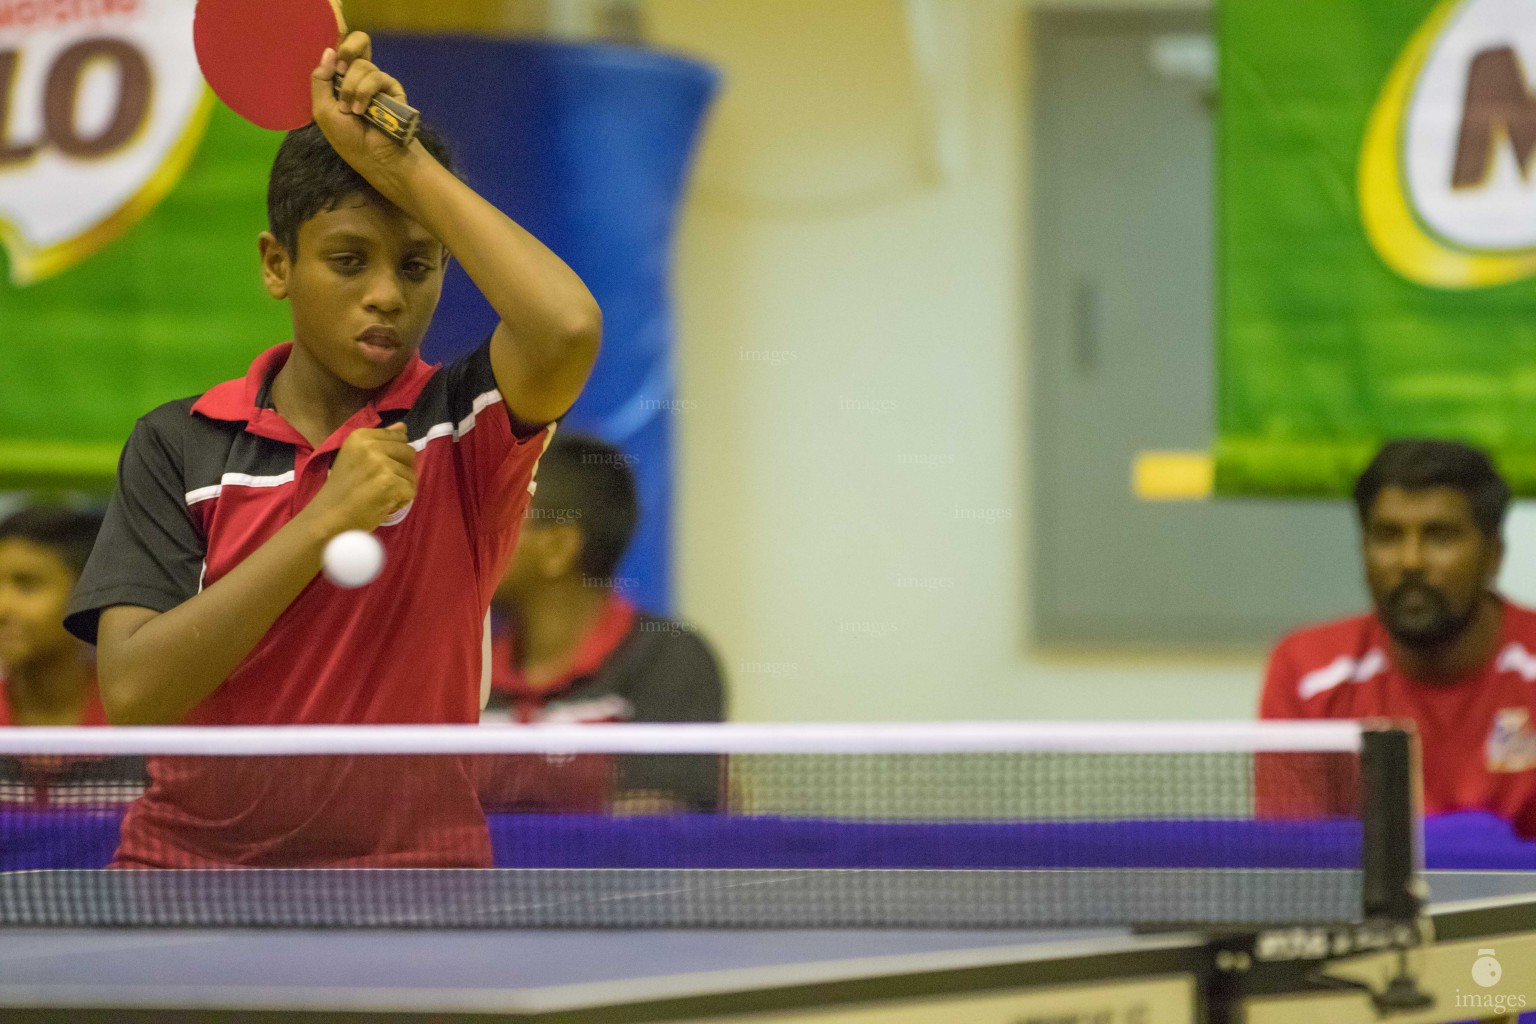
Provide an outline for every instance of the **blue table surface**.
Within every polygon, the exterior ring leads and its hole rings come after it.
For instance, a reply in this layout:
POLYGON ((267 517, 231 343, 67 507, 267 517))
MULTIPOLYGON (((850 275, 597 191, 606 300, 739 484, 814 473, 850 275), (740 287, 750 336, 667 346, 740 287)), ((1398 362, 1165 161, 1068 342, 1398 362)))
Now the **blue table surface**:
MULTIPOLYGON (((308 1007, 546 1010, 616 999, 662 998, 747 988, 1124 952, 1201 949, 1200 935, 1135 935, 1119 930, 899 930, 403 931, 0 929, 0 1005, 21 1005, 64 997, 126 1005, 205 1005, 211 1000, 279 1008, 308 1007)), ((1465 901, 1536 902, 1536 872, 1429 873, 1433 908, 1463 905, 1465 901)))

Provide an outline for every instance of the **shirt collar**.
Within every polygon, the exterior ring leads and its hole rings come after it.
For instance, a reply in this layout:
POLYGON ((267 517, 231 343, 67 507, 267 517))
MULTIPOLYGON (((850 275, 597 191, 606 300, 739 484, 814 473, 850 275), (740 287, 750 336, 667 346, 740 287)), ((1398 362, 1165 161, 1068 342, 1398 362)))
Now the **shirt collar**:
POLYGON ((505 689, 511 692, 547 696, 567 690, 581 680, 597 674, 631 631, 638 613, 634 605, 617 594, 610 592, 594 621, 578 642, 569 664, 561 674, 548 685, 536 689, 529 686, 514 661, 505 689))
MULTIPOLYGON (((282 441, 303 443, 302 439, 281 417, 272 406, 270 397, 271 383, 291 354, 293 342, 285 342, 263 352, 252 362, 245 376, 216 385, 193 403, 192 412, 212 419, 246 423, 248 432, 282 441)), ((438 367, 424 362, 417 354, 358 414, 376 426, 384 412, 407 410, 412 406, 438 367)))
POLYGON ((569 679, 595 674, 608 659, 628 634, 636 613, 634 606, 615 593, 610 592, 597 618, 578 644, 570 666, 569 679))

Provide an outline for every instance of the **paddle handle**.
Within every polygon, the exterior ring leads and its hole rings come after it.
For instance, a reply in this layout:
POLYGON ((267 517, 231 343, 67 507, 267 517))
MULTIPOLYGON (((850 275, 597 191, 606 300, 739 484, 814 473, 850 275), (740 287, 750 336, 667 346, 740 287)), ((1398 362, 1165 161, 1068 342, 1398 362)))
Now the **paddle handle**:
MULTIPOLYGON (((379 94, 373 97, 363 117, 383 132, 402 148, 407 147, 415 139, 420 126, 420 114, 418 110, 387 95, 379 94)), ((339 74, 333 80, 333 91, 339 95, 343 79, 339 74)))

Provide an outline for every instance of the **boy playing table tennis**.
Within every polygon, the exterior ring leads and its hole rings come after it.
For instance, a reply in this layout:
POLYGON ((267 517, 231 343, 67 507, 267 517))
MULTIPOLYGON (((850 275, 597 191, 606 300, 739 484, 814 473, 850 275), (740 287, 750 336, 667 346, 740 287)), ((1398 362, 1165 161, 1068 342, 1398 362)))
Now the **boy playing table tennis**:
MULTIPOLYGON (((402 86, 372 63, 368 36, 352 32, 312 77, 314 124, 286 136, 272 168, 260 260, 268 294, 290 302, 294 340, 261 354, 244 377, 149 412, 137 425, 122 454, 117 492, 71 607, 69 629, 98 645, 101 689, 108 716, 117 724, 472 723, 478 718, 483 623, 488 603, 508 561, 537 461, 553 427, 583 387, 598 350, 601 312, 583 283, 557 256, 455 177, 432 133, 402 149, 355 116, 379 92, 405 100, 402 86), (500 316, 488 343, 447 368, 428 367, 416 354, 438 300, 450 251, 500 316), (318 576, 326 542, 353 529, 374 531, 387 553, 383 574, 368 587, 343 591, 318 576), (334 99, 330 82, 338 71, 345 83, 334 99)), ((159 758, 151 765, 152 787, 126 818, 117 863, 133 866, 479 865, 490 861, 484 821, 461 768, 453 759, 309 758, 275 766, 270 759, 159 758)))

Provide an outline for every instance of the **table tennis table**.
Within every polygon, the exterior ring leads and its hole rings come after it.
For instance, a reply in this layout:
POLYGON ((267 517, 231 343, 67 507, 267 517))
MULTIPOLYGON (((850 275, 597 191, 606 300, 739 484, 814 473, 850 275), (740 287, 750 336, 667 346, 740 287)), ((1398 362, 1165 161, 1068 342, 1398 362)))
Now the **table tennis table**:
MULTIPOLYGON (((1111 930, 570 930, 389 930, 0 928, 0 1021, 141 1022, 424 1022, 515 1021, 572 1024, 655 1021, 863 1024, 1144 1024, 1241 1019, 1253 1024, 1334 1024, 1380 1020, 1366 990, 1308 990, 1301 983, 1246 990, 1210 937, 1192 933, 1143 934, 1111 930)), ((1521 1009, 1536 1010, 1536 872, 1428 872, 1433 937, 1409 956, 1422 988, 1436 999, 1433 1009, 1390 1015, 1393 1024, 1479 1020, 1513 1021, 1521 1009), (1497 984, 1484 988, 1473 978, 1474 965, 1488 957, 1503 965, 1497 984)), ((1325 962, 1326 973, 1381 988, 1390 974, 1389 953, 1325 962)))

